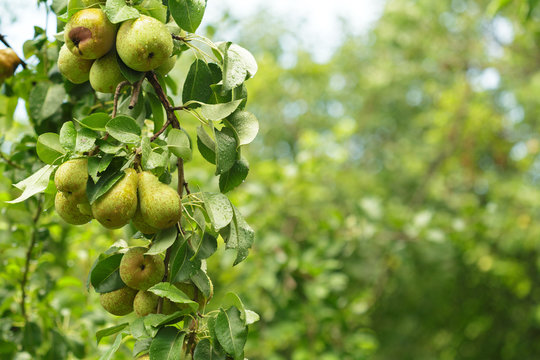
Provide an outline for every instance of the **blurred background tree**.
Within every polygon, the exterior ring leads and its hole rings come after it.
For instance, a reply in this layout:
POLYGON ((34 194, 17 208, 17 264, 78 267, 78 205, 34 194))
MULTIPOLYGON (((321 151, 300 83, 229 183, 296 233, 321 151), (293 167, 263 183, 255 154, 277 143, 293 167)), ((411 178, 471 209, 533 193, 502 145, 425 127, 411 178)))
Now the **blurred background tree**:
MULTIPOLYGON (((251 109, 261 121, 261 134, 246 156, 252 163, 249 181, 232 196, 258 233, 255 248, 248 260, 230 271, 234 257, 224 252, 209 263, 218 299, 231 290, 242 294, 248 307, 261 313, 261 321, 250 334, 245 355, 250 359, 278 360, 439 359, 535 359, 540 353, 540 260, 540 226, 533 220, 540 216, 540 138, 538 134, 540 79, 540 8, 535 0, 441 0, 388 0, 381 19, 368 34, 354 35, 343 24, 344 39, 328 62, 314 61, 313 50, 298 43, 292 50, 283 39, 294 39, 297 29, 264 11, 249 21, 238 21, 232 13, 206 28, 215 35, 234 26, 238 29, 236 41, 254 52, 259 62, 259 73, 248 85, 251 109)), ((37 229, 31 220, 38 213, 34 199, 22 205, 4 204, 18 192, 10 186, 27 174, 11 165, 6 159, 23 159, 29 150, 22 134, 32 129, 12 119, 14 99, 5 87, 0 102, 1 123, 8 142, 1 161, 0 276, 0 358, 98 358, 104 347, 97 348, 91 333, 115 321, 99 307, 95 294, 84 291, 90 260, 119 238, 130 236, 122 231, 106 231, 92 224, 76 229, 65 226, 55 214, 43 213, 37 229), (27 321, 22 316, 20 287, 28 246, 34 236, 38 240, 29 267, 27 321)), ((197 162, 186 169, 194 187, 210 182, 205 164, 197 162)), ((173 74, 180 80, 185 76, 187 60, 173 74)), ((26 87, 23 73, 13 80, 26 87)), ((123 350, 126 360, 130 355, 129 341, 123 350)))

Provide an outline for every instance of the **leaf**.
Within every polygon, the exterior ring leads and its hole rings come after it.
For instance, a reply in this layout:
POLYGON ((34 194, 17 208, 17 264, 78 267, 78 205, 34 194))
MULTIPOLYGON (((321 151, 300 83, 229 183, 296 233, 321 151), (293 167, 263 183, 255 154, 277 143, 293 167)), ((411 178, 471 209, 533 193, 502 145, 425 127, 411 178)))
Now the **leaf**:
POLYGON ((113 335, 121 331, 126 328, 129 324, 130 323, 124 323, 122 324, 103 329, 100 330, 96 332, 96 337, 97 343, 98 345, 102 338, 113 335))
POLYGON ((227 249, 237 249, 237 257, 235 260, 234 265, 236 265, 246 258, 254 240, 254 230, 249 226, 236 207, 232 206, 233 208, 234 216, 228 227, 222 231, 220 233, 225 240, 227 249))
POLYGON ((110 360, 114 354, 118 349, 120 347, 122 339, 122 334, 118 334, 112 346, 101 356, 99 360, 110 360))
POLYGON ((198 259, 190 260, 193 255, 193 253, 187 244, 187 240, 182 243, 175 245, 172 250, 171 265, 171 278, 173 282, 180 282, 188 280, 192 274, 194 274, 196 270, 200 268, 200 260, 198 259))
POLYGON ((168 282, 162 282, 155 285, 147 290, 151 292, 160 297, 165 297, 175 303, 180 304, 186 304, 195 312, 198 308, 198 303, 190 299, 186 294, 176 287, 168 282))
POLYGON ((94 113, 80 120, 75 119, 80 125, 91 130, 98 131, 106 131, 105 126, 110 120, 110 116, 105 113, 94 113))
POLYGON ((198 149, 201 154, 206 160, 212 164, 216 164, 216 157, 215 150, 216 146, 214 141, 206 132, 202 126, 197 126, 197 145, 198 149))
POLYGON ((92 130, 85 128, 81 128, 78 132, 76 140, 76 145, 75 150, 78 152, 87 152, 93 149, 95 145, 96 139, 98 138, 98 134, 92 130))
POLYGON ((255 138, 258 132, 259 128, 259 124, 257 118, 251 113, 247 111, 236 111, 230 116, 226 120, 227 124, 232 128, 238 140, 238 146, 245 145, 251 143, 255 138))
POLYGON ((145 0, 140 4, 139 8, 150 16, 155 18, 159 20, 164 23, 168 22, 167 21, 167 6, 163 5, 161 0, 145 0))
POLYGON ((167 142, 169 150, 176 156, 183 159, 186 162, 191 160, 192 158, 191 142, 188 136, 184 131, 174 128, 169 131, 167 138, 167 142))
POLYGON ((224 127, 221 131, 217 130, 215 131, 216 143, 216 175, 222 174, 230 169, 235 163, 237 159, 237 144, 236 139, 231 129, 224 127))
POLYGON ((228 292, 225 296, 224 300, 222 302, 222 306, 229 307, 233 306, 237 308, 240 312, 240 317, 244 322, 245 325, 246 314, 246 310, 244 305, 242 301, 236 293, 232 292, 228 292))
POLYGON ((195 60, 191 66, 184 83, 182 95, 182 101, 185 103, 192 100, 200 101, 204 103, 209 99, 212 93, 210 86, 214 83, 212 73, 205 61, 201 60, 195 60))
POLYGON ((63 124, 59 134, 59 141, 62 148, 68 151, 74 151, 76 143, 77 137, 77 132, 74 126, 73 122, 69 121, 63 124))
POLYGON ((216 348, 212 345, 210 339, 206 338, 200 340, 195 349, 193 357, 193 360, 226 360, 226 355, 218 352, 216 348))
POLYGON ((97 182, 99 178, 97 175, 99 173, 105 171, 110 164, 113 158, 113 154, 106 154, 102 157, 88 157, 88 172, 93 181, 97 182))
POLYGON ((177 238, 178 234, 177 230, 175 226, 162 230, 158 232, 154 240, 153 240, 151 248, 145 253, 148 255, 154 255, 159 254, 163 252, 173 245, 173 244, 177 238))
POLYGON ((228 91, 233 89, 240 85, 249 78, 254 76, 258 69, 256 61, 252 54, 247 50, 236 44, 229 42, 218 44, 219 49, 224 53, 223 78, 223 90, 228 91))
POLYGON ((212 224, 213 228, 217 231, 225 227, 232 221, 234 214, 232 205, 229 200, 226 196, 220 193, 213 193, 204 192, 202 195, 204 203, 205 208, 212 224))
POLYGON ((219 342, 226 352, 234 357, 234 359, 243 359, 243 351, 247 338, 248 330, 244 323, 240 318, 240 313, 236 307, 232 307, 225 311, 221 309, 216 319, 215 328, 216 335, 219 342))
MULTIPOLYGON (((133 356, 137 359, 140 357, 138 356, 148 353, 150 345, 151 345, 152 338, 148 337, 145 338, 139 339, 138 339, 135 343, 133 347, 133 356)), ((137 318, 140 319, 144 327, 143 319, 144 318, 137 318)))
POLYGON ((40 121, 54 114, 59 109, 63 102, 66 95, 64 88, 62 84, 52 84, 48 82, 38 82, 29 93, 29 108, 30 116, 34 119, 40 121))
POLYGON ((249 172, 249 165, 245 159, 241 158, 242 159, 237 160, 233 166, 226 172, 222 174, 219 179, 219 183, 220 191, 224 193, 228 192, 240 185, 246 178, 249 172))
POLYGON ((208 233, 204 233, 203 237, 202 235, 202 240, 198 250, 197 257, 197 258, 202 259, 206 259, 210 257, 217 249, 217 238, 214 236, 208 233))
POLYGON ((240 99, 229 102, 218 104, 207 104, 196 102, 201 105, 200 110, 202 116, 206 119, 213 121, 218 121, 225 118, 233 113, 238 107, 243 100, 244 99, 240 99))
POLYGON ((146 97, 150 105, 152 114, 152 118, 154 123, 154 128, 153 132, 156 133, 163 127, 165 119, 164 110, 163 106, 155 94, 147 92, 146 97))
POLYGON ((118 54, 117 53, 116 57, 119 68, 121 73, 125 78, 127 80, 132 84, 134 84, 139 81, 145 76, 145 72, 140 72, 130 68, 124 63, 118 54))
POLYGON ((126 5, 126 0, 107 0, 104 9, 104 11, 112 24, 117 24, 127 20, 134 19, 138 18, 140 15, 136 8, 126 5))
POLYGON ((90 280, 91 278, 91 283, 97 293, 105 293, 120 289, 126 286, 121 279, 119 273, 119 267, 123 254, 116 254, 99 261, 91 272, 90 280))
POLYGON ((109 166, 105 172, 101 175, 97 183, 92 182, 94 181, 89 181, 87 185, 87 198, 92 205, 97 199, 103 195, 117 183, 125 174, 123 171, 119 171, 121 164, 114 164, 109 166))
POLYGON ((169 0, 168 5, 172 16, 178 25, 183 29, 189 32, 195 32, 201 22, 204 15, 205 10, 206 6, 206 0, 169 0))
POLYGON ((246 325, 249 325, 254 323, 260 320, 260 316, 255 312, 250 310, 246 310, 246 325))
POLYGON ((36 151, 38 156, 40 160, 47 164, 57 164, 62 156, 65 154, 65 151, 60 144, 59 135, 54 133, 44 133, 38 137, 36 147, 36 151))
POLYGON ((179 359, 182 352, 182 348, 185 336, 185 332, 179 330, 173 327, 163 327, 158 332, 156 336, 152 341, 150 348, 150 360, 174 360, 179 359))
POLYGON ((206 273, 201 269, 197 269, 193 275, 192 274, 191 279, 196 286, 202 293, 206 299, 210 299, 212 297, 213 293, 213 286, 210 279, 206 273))
POLYGON ((122 142, 135 144, 140 142, 141 129, 134 119, 128 116, 120 115, 107 122, 106 128, 107 132, 114 138, 122 142))

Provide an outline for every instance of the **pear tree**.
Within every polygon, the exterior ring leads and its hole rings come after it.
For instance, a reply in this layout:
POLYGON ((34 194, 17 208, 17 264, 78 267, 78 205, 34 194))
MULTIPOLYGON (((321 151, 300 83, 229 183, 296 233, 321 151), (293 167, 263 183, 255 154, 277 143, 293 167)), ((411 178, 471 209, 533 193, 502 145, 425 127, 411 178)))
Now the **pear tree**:
MULTIPOLYGON (((205 260, 214 255, 220 241, 237 254, 233 265, 241 263, 248 255, 254 239, 254 231, 225 194, 243 183, 249 171, 247 159, 242 156, 242 148, 254 140, 258 130, 258 121, 247 109, 247 91, 245 84, 257 71, 256 61, 247 50, 231 42, 216 43, 196 32, 203 18, 206 0, 94 1, 69 0, 54 2, 51 9, 57 14, 59 32, 54 43, 50 43, 46 56, 52 51, 57 60, 50 80, 25 92, 20 90, 29 105, 29 115, 42 124, 35 146, 37 156, 44 165, 15 186, 23 192, 10 203, 20 203, 36 197, 44 198, 41 208, 52 207, 65 222, 74 226, 95 222, 107 229, 132 229, 132 242, 114 242, 96 258, 88 277, 88 286, 99 295, 103 309, 114 316, 125 316, 121 324, 98 331, 98 342, 105 336, 116 336, 108 355, 110 359, 126 337, 135 338, 133 357, 152 359, 243 359, 249 325, 259 319, 257 314, 246 309, 237 295, 230 292, 228 304, 212 304, 213 312, 205 310, 212 300, 214 288, 205 260), (191 189, 185 170, 195 156, 200 156, 213 167, 216 189, 191 189), (168 76, 178 59, 193 59, 180 90, 175 77, 168 76)), ((40 50, 35 38, 26 48, 40 50)))

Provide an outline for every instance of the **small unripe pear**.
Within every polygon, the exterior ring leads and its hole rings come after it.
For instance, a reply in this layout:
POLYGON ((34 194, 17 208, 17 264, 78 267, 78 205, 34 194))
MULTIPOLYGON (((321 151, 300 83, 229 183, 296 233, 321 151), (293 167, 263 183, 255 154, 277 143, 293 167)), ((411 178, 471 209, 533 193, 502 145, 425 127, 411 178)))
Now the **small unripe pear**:
POLYGON ((111 51, 106 55, 96 60, 91 67, 89 75, 90 84, 94 90, 104 93, 114 93, 119 83, 126 80, 120 70, 117 60, 115 51, 111 51))
MULTIPOLYGON (((135 313, 140 317, 142 317, 152 313, 157 313, 157 309, 159 300, 158 296, 148 291, 139 291, 136 296, 133 304, 135 313)), ((171 314, 178 310, 178 305, 166 298, 163 299, 162 309, 161 313, 166 315, 171 314)))
POLYGON ((56 171, 54 178, 56 188, 60 191, 68 193, 81 194, 86 192, 86 189, 88 177, 87 158, 79 158, 70 160, 60 165, 56 171))
POLYGON ((151 226, 145 221, 143 216, 140 210, 140 205, 132 218, 132 222, 135 228, 139 231, 144 234, 153 234, 159 231, 160 230, 151 226))
POLYGON ((14 73, 17 66, 22 63, 21 60, 14 51, 10 48, 6 48, 4 49, 0 49, 0 84, 7 78, 11 77, 14 73))
POLYGON ((119 269, 121 279, 127 286, 140 290, 145 290, 162 281, 165 271, 163 260, 159 255, 145 255, 147 249, 143 247, 134 247, 127 251, 122 258, 119 269))
POLYGON ((93 60, 83 59, 71 53, 65 44, 61 48, 59 54, 57 63, 60 73, 65 77, 71 82, 75 84, 80 84, 85 82, 89 80, 89 74, 91 66, 92 66, 93 60))
POLYGON ((80 225, 88 223, 93 217, 82 213, 79 209, 77 205, 84 200, 77 194, 72 194, 58 191, 55 198, 55 209, 57 213, 61 216, 63 220, 70 224, 75 225, 80 225))
POLYGON ((180 197, 176 191, 167 185, 160 182, 156 176, 146 171, 139 174, 139 179, 138 192, 140 209, 144 220, 151 226, 160 229, 168 228, 174 225, 180 220, 181 214, 181 202, 180 197))
POLYGON ((155 69, 155 73, 156 72, 164 76, 168 74, 174 67, 178 58, 175 54, 174 56, 170 57, 161 65, 155 69))
POLYGON ((106 15, 101 9, 91 8, 81 10, 74 14, 66 25, 64 31, 65 44, 70 51, 75 55, 85 59, 96 59, 101 57, 108 53, 112 48, 114 44, 116 32, 116 26, 110 22, 106 15))
POLYGON ((136 295, 137 294, 137 290, 126 287, 107 293, 100 294, 100 302, 104 309, 110 313, 114 315, 121 316, 126 315, 132 312, 134 307, 133 303, 136 295))
POLYGON ((123 22, 118 31, 116 45, 117 51, 120 57, 127 66, 135 70, 144 72, 155 69, 161 65, 171 56, 173 49, 173 44, 172 37, 164 23, 154 18, 142 14, 139 18, 123 22))
POLYGON ((138 180, 137 173, 132 169, 126 169, 124 177, 120 180, 109 190, 92 204, 92 213, 95 219, 99 221, 104 227, 111 229, 116 229, 122 227, 128 223, 134 215, 137 208, 137 184, 138 180))

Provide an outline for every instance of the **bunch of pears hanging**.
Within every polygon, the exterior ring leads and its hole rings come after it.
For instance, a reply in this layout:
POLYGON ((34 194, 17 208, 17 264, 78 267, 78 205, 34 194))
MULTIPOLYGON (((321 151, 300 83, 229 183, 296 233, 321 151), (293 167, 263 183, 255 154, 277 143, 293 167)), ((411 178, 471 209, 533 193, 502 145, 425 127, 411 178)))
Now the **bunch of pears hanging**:
POLYGON ((173 49, 173 41, 170 33, 165 25, 160 21, 150 16, 142 15, 136 19, 125 21, 118 25, 110 22, 104 11, 98 8, 89 8, 81 10, 74 14, 66 25, 64 31, 65 44, 61 48, 58 59, 58 69, 68 80, 76 84, 84 83, 89 80, 92 87, 95 91, 106 93, 114 93, 118 84, 125 80, 117 61, 117 55, 125 65, 134 70, 142 72, 153 70, 163 75, 167 74, 174 66, 177 56, 171 56, 173 49))

